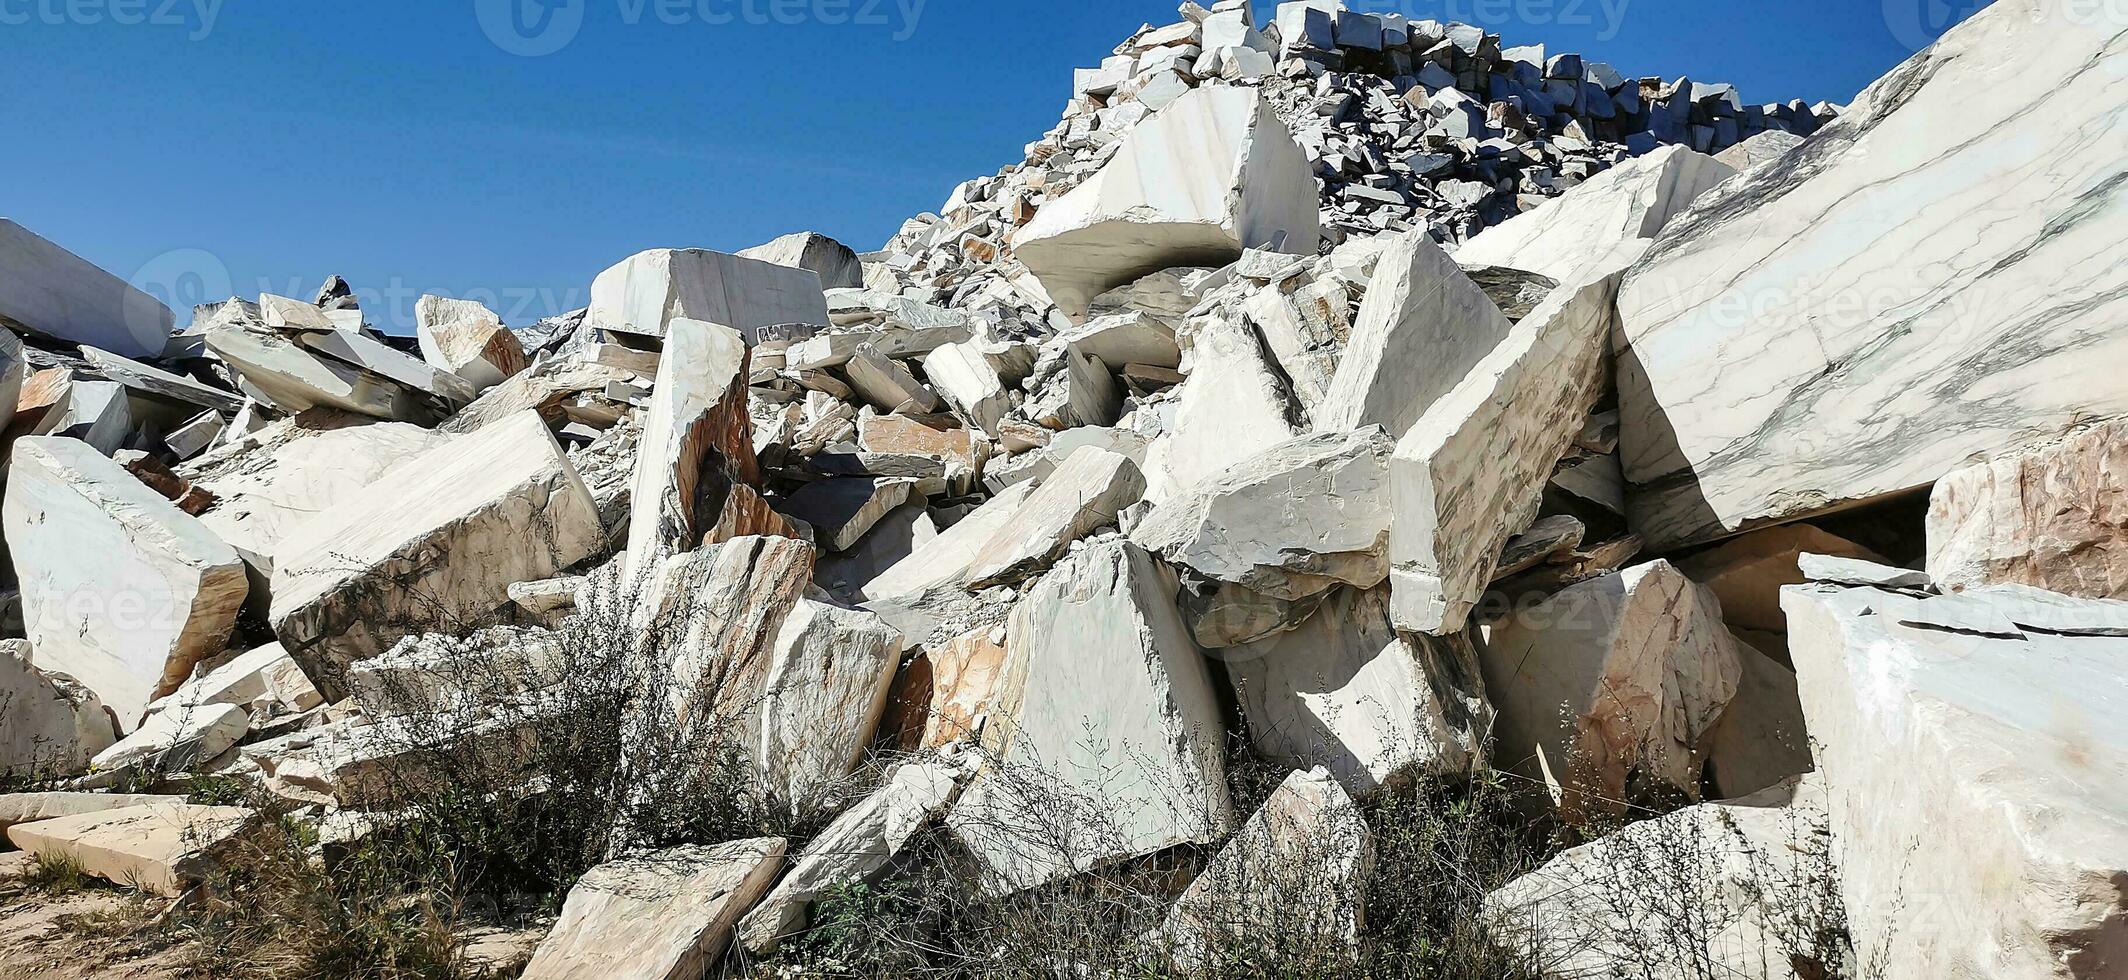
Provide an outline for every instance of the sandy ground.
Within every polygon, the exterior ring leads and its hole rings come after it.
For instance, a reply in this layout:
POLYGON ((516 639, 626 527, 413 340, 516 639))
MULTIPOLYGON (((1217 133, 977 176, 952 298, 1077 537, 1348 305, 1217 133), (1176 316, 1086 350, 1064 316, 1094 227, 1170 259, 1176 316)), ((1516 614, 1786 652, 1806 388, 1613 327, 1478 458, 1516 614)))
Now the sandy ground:
MULTIPOLYGON (((109 885, 95 884, 58 896, 26 889, 19 879, 28 868, 28 858, 19 852, 0 852, 0 980, 202 980, 200 973, 186 971, 187 949, 158 930, 133 928, 167 908, 168 899, 145 897, 109 885)), ((514 976, 552 924, 548 919, 511 928, 491 927, 469 929, 467 959, 476 967, 514 976)))
POLYGON ((71 980, 175 980, 186 975, 179 969, 184 951, 152 940, 113 938, 99 925, 137 912, 136 900, 124 892, 107 888, 91 888, 57 897, 22 892, 11 886, 0 886, 0 979, 71 980))

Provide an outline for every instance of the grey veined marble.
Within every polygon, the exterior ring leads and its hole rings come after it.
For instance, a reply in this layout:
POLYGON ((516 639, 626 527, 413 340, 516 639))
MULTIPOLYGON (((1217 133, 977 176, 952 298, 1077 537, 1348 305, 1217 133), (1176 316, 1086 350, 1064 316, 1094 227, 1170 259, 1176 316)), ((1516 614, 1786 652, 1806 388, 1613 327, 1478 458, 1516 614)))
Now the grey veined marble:
POLYGON ((1798 150, 1725 184, 1671 224, 1621 291, 1625 349, 1619 357, 1623 452, 1634 527, 1656 549, 1667 549, 1928 485, 1973 454, 2019 445, 2078 418, 2128 413, 2128 264, 2120 259, 2128 228, 2128 125, 2128 35, 2115 18, 2084 16, 2052 0, 2000 0, 1866 90, 1847 114, 1798 150))

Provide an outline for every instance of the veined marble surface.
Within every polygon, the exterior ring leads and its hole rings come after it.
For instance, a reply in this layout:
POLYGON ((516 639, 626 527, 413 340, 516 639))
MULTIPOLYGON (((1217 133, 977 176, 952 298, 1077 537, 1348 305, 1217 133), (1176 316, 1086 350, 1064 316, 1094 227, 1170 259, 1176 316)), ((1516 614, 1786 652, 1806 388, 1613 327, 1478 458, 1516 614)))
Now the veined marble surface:
POLYGON ((2120 257, 2128 229, 2128 125, 2128 30, 2051 0, 2001 0, 1872 86, 1839 121, 1787 156, 1725 184, 1671 224, 1620 293, 1624 347, 1619 355, 1623 462, 1633 484, 1632 525, 1656 549, 1668 549, 1927 485, 1973 454, 2016 446, 2080 418, 2128 413, 2128 264, 2120 257))

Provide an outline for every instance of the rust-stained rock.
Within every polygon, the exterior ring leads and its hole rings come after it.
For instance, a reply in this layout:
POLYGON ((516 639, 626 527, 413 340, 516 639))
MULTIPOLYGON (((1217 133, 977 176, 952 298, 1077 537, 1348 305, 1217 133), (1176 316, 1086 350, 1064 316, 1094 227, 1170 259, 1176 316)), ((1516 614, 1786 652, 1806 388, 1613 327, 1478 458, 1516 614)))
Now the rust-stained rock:
POLYGON ((1798 556, 1807 553, 1858 559, 1882 564, 1886 561, 1867 548, 1812 526, 1797 524, 1754 531, 1676 563, 1687 576, 1712 590, 1720 600, 1725 621, 1735 628, 1768 632, 1785 632, 1787 622, 1781 608, 1780 591, 1783 586, 1803 584, 1805 579, 1798 565, 1798 556))
POLYGON ((417 337, 423 359, 434 368, 455 374, 479 390, 492 387, 524 370, 528 363, 523 346, 514 333, 504 327, 500 317, 477 301, 452 299, 426 294, 416 304, 417 337))
MULTIPOLYGON (((746 391, 748 352, 744 339, 734 328, 690 319, 674 319, 669 323, 657 381, 638 450, 632 492, 625 575, 630 581, 669 555, 696 547, 708 529, 719 525, 734 487, 760 485, 759 467, 754 454, 746 391)), ((733 516, 733 530, 754 530, 744 510, 733 516)))
POLYGON ((2026 585, 2083 598, 2128 598, 2128 422, 2115 421, 2073 434, 2056 443, 2002 456, 1954 471, 1937 483, 1931 495, 1927 529, 1928 571, 1938 585, 1950 591, 2000 584, 2026 585))
POLYGON ((916 655, 896 679, 883 729, 894 733, 896 746, 905 751, 918 751, 974 739, 992 703, 1005 659, 1004 626, 974 630, 916 655))

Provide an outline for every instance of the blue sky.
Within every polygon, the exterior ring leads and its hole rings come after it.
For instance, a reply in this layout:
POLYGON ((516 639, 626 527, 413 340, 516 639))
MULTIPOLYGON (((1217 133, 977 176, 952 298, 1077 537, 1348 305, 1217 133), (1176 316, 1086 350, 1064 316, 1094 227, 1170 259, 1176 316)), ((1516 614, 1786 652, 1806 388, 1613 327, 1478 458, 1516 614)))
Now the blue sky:
MULTIPOLYGON (((515 325, 582 305, 594 274, 636 250, 663 246, 738 249, 793 230, 821 230, 861 250, 876 248, 907 216, 937 207, 955 183, 1012 162, 1059 117, 1075 66, 1094 64, 1140 23, 1176 20, 1169 0, 551 0, 510 21, 512 0, 0 0, 0 213, 172 301, 185 323, 190 303, 265 290, 309 296, 326 274, 344 274, 364 296, 372 322, 403 333, 419 292, 484 298, 515 325)), ((1541 43, 1615 64, 1622 72, 1736 82, 1749 101, 1845 99, 1912 52, 1976 0, 1358 0, 1352 7, 1484 24, 1511 45, 1541 43)))

